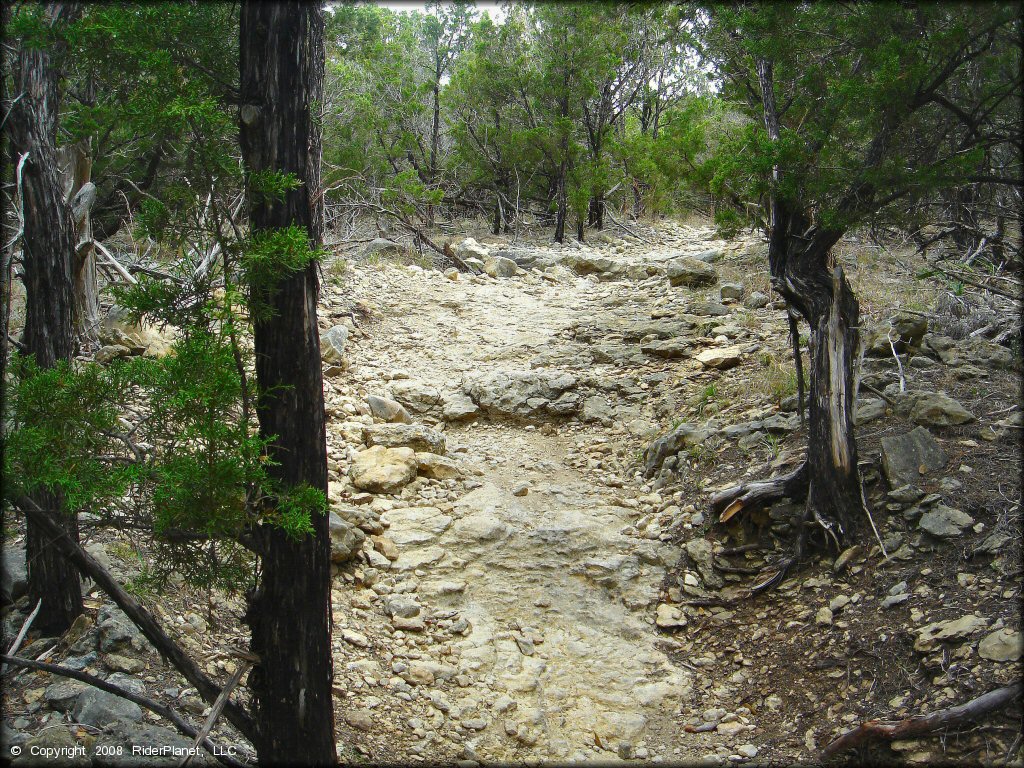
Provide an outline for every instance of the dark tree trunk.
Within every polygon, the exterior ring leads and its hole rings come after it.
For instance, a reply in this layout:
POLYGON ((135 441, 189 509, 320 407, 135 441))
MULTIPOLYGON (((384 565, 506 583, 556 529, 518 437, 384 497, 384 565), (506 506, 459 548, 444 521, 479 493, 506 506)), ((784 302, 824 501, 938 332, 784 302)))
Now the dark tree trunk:
POLYGON ((568 203, 567 198, 567 170, 566 163, 564 160, 559 169, 559 173, 556 182, 556 193, 557 207, 554 240, 559 243, 564 242, 566 220, 568 203))
POLYGON ((589 203, 589 210, 588 212, 589 218, 588 224, 600 231, 603 230, 603 220, 606 203, 602 192, 593 196, 589 203))
MULTIPOLYGON (((769 199, 768 254, 772 285, 787 301, 789 308, 809 324, 810 377, 807 457, 803 466, 788 476, 746 484, 715 494, 711 507, 726 519, 741 509, 764 505, 785 495, 792 497, 806 493, 805 511, 794 554, 773 577, 755 589, 778 585, 789 566, 801 557, 808 524, 816 524, 823 532, 827 543, 840 548, 866 502, 863 497, 852 415, 855 391, 854 366, 859 347, 859 305, 831 249, 842 235, 842 231, 821 229, 810 221, 799 204, 784 199, 774 189, 769 199)), ((779 132, 770 61, 757 60, 768 139, 778 142, 779 132)), ((772 172, 776 185, 781 179, 777 166, 772 172)))
POLYGON ((494 206, 494 214, 492 232, 495 235, 500 234, 502 222, 500 195, 501 194, 496 192, 494 206))
MULTIPOLYGON (((261 765, 299 764, 324 765, 336 763, 331 683, 332 675, 329 538, 327 517, 313 514, 314 533, 295 540, 271 524, 259 528, 262 571, 260 583, 251 597, 246 619, 252 631, 251 650, 261 658, 250 677, 257 728, 257 749, 261 765)), ((319 199, 321 154, 318 116, 310 113, 321 98, 324 60, 323 11, 317 4, 243 2, 241 14, 241 145, 247 173, 270 171, 295 174, 303 183, 280 200, 254 199, 249 221, 252 232, 296 225, 306 226, 312 246, 319 247, 322 237, 322 207, 319 199)), ((267 451, 275 463, 269 470, 285 489, 304 485, 327 492, 325 419, 317 317, 318 281, 316 264, 282 279, 264 296, 271 313, 253 324, 258 391, 257 410, 261 436, 274 438, 267 451)))
MULTIPOLYGON (((59 361, 70 360, 74 352, 72 267, 76 241, 72 213, 63 196, 55 145, 59 103, 59 73, 52 58, 62 52, 59 44, 48 48, 23 46, 19 52, 14 71, 15 90, 19 92, 6 123, 15 162, 26 152, 21 191, 24 209, 23 266, 26 295, 26 315, 23 342, 27 354, 33 355, 40 368, 50 368, 59 361)), ((30 603, 43 602, 33 628, 51 635, 61 634, 83 611, 79 573, 62 555, 39 526, 28 519, 26 549, 30 603)), ((42 491, 32 495, 33 501, 78 541, 77 519, 66 513, 62 497, 42 491)), ((67 23, 66 11, 50 5, 45 13, 51 26, 67 23)))

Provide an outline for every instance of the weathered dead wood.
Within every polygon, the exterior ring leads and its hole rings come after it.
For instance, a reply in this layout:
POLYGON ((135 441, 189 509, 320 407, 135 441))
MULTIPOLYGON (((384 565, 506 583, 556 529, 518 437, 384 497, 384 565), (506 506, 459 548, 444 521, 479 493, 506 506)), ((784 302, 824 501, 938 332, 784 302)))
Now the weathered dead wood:
POLYGON ((237 686, 241 679, 253 666, 253 662, 250 661, 238 667, 219 695, 211 710, 207 719, 193 741, 192 750, 187 753, 179 763, 179 768, 183 768, 190 762, 196 747, 206 741, 209 734, 228 701, 231 692, 237 686))
POLYGON ((752 510, 784 497, 805 494, 808 481, 808 465, 805 461, 791 473, 766 480, 754 481, 729 488, 712 495, 710 503, 713 512, 720 515, 720 522, 726 522, 741 510, 752 510))
MULTIPOLYGON (((42 602, 40 599, 36 604, 35 608, 26 619, 22 626, 20 631, 11 646, 7 651, 7 655, 13 656, 19 650, 24 639, 28 631, 41 608, 42 602)), ((0 675, 6 671, 6 664, 0 667, 0 675)))
POLYGON ((870 720, 845 733, 827 745, 822 751, 822 757, 827 759, 873 739, 894 740, 908 738, 935 731, 947 727, 970 723, 1006 706, 1022 696, 1024 683, 1018 682, 1011 685, 991 691, 963 704, 924 715, 920 715, 895 721, 870 720))
MULTIPOLYGON (((167 660, 194 686, 201 697, 212 704, 219 696, 221 688, 202 671, 195 662, 160 626, 150 612, 116 582, 109 572, 64 531, 50 516, 29 498, 20 497, 14 501, 17 507, 48 536, 53 546, 86 576, 90 577, 118 606, 167 660)), ((230 722, 252 743, 255 730, 255 725, 250 714, 236 704, 229 702, 225 707, 225 714, 230 722)))
POLYGON ((208 732, 199 732, 172 708, 104 680, 89 673, 39 661, 33 661, 6 654, 0 657, 5 664, 46 672, 79 681, 132 702, 168 720, 182 733, 190 737, 199 737, 192 747, 201 745, 222 763, 233 768, 247 768, 250 764, 236 760, 225 754, 225 749, 217 749, 216 745, 207 738, 208 732))

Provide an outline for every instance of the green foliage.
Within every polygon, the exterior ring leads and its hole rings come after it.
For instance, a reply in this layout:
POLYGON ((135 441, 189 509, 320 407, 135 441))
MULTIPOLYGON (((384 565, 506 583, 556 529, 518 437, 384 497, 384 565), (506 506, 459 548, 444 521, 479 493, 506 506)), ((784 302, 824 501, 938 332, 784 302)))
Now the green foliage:
POLYGON ((250 286, 250 309, 257 318, 266 315, 268 299, 281 281, 303 270, 312 263, 322 259, 328 254, 322 249, 314 249, 310 245, 308 232, 305 227, 293 225, 288 227, 260 231, 253 233, 242 247, 239 262, 242 278, 250 286))
POLYGON ((265 519, 283 530, 290 538, 297 539, 313 533, 312 516, 317 515, 326 515, 329 509, 328 501, 324 492, 306 485, 291 487, 287 492, 278 495, 270 513, 265 519))
POLYGON ((123 364, 106 369, 93 365, 78 366, 63 360, 48 369, 40 369, 33 358, 13 354, 11 363, 12 385, 9 392, 4 458, 5 498, 46 490, 63 498, 67 511, 75 513, 105 504, 122 495, 138 477, 138 468, 124 458, 116 436, 120 432, 117 405, 125 396, 130 378, 123 364), (101 457, 108 453, 116 457, 112 462, 101 457))

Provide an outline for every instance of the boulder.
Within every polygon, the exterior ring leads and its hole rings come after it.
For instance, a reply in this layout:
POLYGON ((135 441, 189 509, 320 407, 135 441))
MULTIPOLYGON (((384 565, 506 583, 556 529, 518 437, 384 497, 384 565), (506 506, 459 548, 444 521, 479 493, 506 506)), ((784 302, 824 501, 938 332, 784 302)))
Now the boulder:
POLYGON ((390 448, 409 447, 416 451, 429 452, 442 455, 446 453, 446 443, 444 435, 435 430, 420 424, 395 423, 370 425, 363 429, 363 439, 367 446, 382 446, 390 448))
POLYGON ((416 452, 416 459, 418 472, 427 478, 442 480, 459 478, 464 474, 459 464, 451 458, 431 452, 416 452))
POLYGON ((686 448, 702 444, 710 435, 710 431, 690 424, 683 423, 679 425, 669 433, 652 441, 645 450, 644 458, 646 475, 651 478, 662 465, 667 458, 686 448))
POLYGON ((902 435, 881 438, 881 450, 882 468, 891 489, 907 485, 919 485, 924 475, 940 472, 945 466, 948 460, 946 453, 926 428, 918 426, 910 432, 902 435))
POLYGON ((919 522, 919 528, 936 537, 943 538, 949 538, 961 535, 965 529, 974 524, 975 519, 962 511, 939 503, 934 508, 923 514, 919 522))
POLYGON ((486 274, 493 278, 505 278, 512 277, 518 272, 518 266, 513 260, 499 256, 489 256, 483 263, 483 269, 486 274))
POLYGON ((143 353, 149 356, 162 356, 169 353, 176 333, 172 327, 160 330, 152 324, 144 321, 136 323, 131 318, 129 310, 118 305, 113 305, 101 321, 98 333, 101 343, 105 345, 120 345, 126 347, 133 353, 143 353))
POLYGON ((82 724, 101 728, 119 721, 139 722, 142 718, 142 710, 137 704, 110 693, 93 688, 88 688, 79 695, 76 701, 73 713, 75 721, 82 724))
POLYGON ((12 603, 27 592, 27 574, 25 550, 24 545, 14 544, 4 545, 0 576, 0 590, 4 603, 12 603))
POLYGON ((553 266, 559 258, 550 251, 538 249, 508 248, 496 251, 494 256, 512 260, 520 267, 527 269, 534 267, 544 268, 553 266))
POLYGON ((580 397, 573 391, 577 385, 577 379, 570 374, 541 371, 496 371, 474 375, 465 383, 465 391, 481 410, 491 416, 529 419, 545 416, 566 416, 579 411, 580 397))
POLYGON ((692 339, 685 337, 677 337, 668 339, 653 339, 641 342, 640 349, 644 354, 667 359, 676 359, 691 356, 693 351, 693 344, 692 339))
POLYGON ((350 521, 344 519, 332 510, 329 515, 329 529, 331 544, 331 561, 338 564, 346 562, 358 553, 366 536, 364 532, 350 521))
POLYGON ((697 361, 701 363, 704 367, 722 370, 728 369, 740 364, 742 357, 742 352, 740 348, 734 346, 732 347, 712 348, 704 350, 696 356, 697 361))
POLYGON ((345 352, 346 344, 349 333, 347 326, 338 324, 321 334, 321 359, 328 364, 345 366, 345 352))
POLYGON ((961 641, 974 634, 986 627, 988 621, 976 615, 968 614, 959 618, 929 624, 917 630, 917 638, 914 645, 915 650, 922 652, 929 652, 937 648, 939 643, 943 641, 961 641))
POLYGON ((744 306, 749 309, 758 309, 766 307, 770 301, 769 296, 762 292, 758 291, 754 291, 744 300, 744 306))
POLYGON ((466 238, 453 246, 453 251, 458 258, 464 261, 470 258, 478 259, 486 263, 489 253, 488 249, 472 238, 466 238))
POLYGON ((392 448, 376 445, 358 453, 349 470, 351 480, 357 488, 376 493, 394 493, 416 478, 417 468, 414 449, 406 447, 392 448))
POLYGON ((408 412, 402 404, 394 400, 382 397, 371 395, 367 397, 367 404, 373 416, 389 423, 403 423, 408 424, 412 423, 412 419, 408 412))
POLYGON ((911 409, 910 419, 918 424, 929 426, 937 426, 941 427, 964 424, 975 420, 974 415, 965 408, 957 401, 942 392, 925 392, 919 394, 911 409))
POLYGON ((741 283, 723 283, 720 287, 720 297, 723 301, 727 299, 739 299, 743 297, 744 285, 741 283))
POLYGON ((855 425, 863 425, 879 418, 885 415, 887 406, 884 400, 877 398, 866 398, 858 401, 856 405, 853 421, 855 425))
POLYGON ((670 285, 675 286, 697 287, 712 285, 718 281, 718 275, 715 270, 703 261, 687 256, 680 256, 666 263, 666 272, 670 285))
POLYGON ((1024 652, 1024 638, 1020 630, 1013 630, 1007 626, 988 635, 979 643, 978 652, 981 657, 992 661, 1003 662, 1009 662, 1019 660, 1024 652))

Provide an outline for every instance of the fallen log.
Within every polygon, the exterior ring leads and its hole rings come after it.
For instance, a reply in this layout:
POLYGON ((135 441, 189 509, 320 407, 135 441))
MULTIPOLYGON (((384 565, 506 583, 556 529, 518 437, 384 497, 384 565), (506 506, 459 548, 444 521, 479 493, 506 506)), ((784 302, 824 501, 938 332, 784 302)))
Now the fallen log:
POLYGON ((973 722, 1011 703, 1021 697, 1024 683, 1018 682, 1011 685, 991 691, 963 704, 924 715, 919 715, 895 721, 870 720, 838 737, 823 749, 822 758, 828 759, 873 739, 879 739, 891 741, 917 736, 951 726, 957 726, 973 722))

